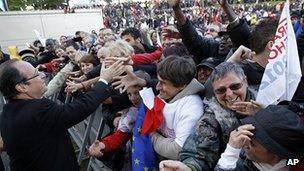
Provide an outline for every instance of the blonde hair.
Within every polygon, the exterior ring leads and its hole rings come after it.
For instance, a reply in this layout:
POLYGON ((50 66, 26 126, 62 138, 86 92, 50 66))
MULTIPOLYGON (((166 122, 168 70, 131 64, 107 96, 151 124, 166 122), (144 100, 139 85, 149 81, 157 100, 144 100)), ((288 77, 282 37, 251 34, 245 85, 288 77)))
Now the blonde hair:
POLYGON ((110 44, 109 45, 108 47, 110 54, 111 57, 121 57, 126 58, 133 54, 134 52, 134 51, 133 47, 126 42, 127 41, 121 40, 116 40, 116 41, 110 44))
POLYGON ((103 60, 105 57, 109 57, 110 55, 109 49, 108 46, 103 46, 105 47, 102 47, 98 50, 97 55, 98 58, 103 60))

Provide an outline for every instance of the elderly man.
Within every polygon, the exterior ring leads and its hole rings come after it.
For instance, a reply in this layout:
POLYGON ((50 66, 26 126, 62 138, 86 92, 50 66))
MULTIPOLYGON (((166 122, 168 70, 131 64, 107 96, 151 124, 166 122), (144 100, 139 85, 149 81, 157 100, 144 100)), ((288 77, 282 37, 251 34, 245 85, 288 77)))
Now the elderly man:
POLYGON ((3 110, 0 127, 2 137, 8 154, 11 160, 11 170, 26 170, 30 171, 35 170, 51 171, 58 170, 79 170, 72 144, 68 135, 67 129, 83 120, 93 112, 100 104, 104 100, 110 96, 109 86, 107 84, 111 81, 113 76, 119 75, 123 72, 122 63, 118 61, 112 66, 101 73, 99 81, 91 90, 78 99, 71 103, 63 105, 59 105, 50 100, 41 98, 46 90, 45 79, 45 75, 40 72, 27 62, 10 60, 4 63, 0 66, 0 90, 3 95, 8 101, 3 110))

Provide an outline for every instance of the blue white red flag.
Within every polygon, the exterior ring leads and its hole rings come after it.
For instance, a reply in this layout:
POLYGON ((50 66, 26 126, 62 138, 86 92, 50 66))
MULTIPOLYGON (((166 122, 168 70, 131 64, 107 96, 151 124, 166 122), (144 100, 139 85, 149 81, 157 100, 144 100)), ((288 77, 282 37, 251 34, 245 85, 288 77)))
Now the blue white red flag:
POLYGON ((143 100, 140 105, 137 117, 133 131, 133 135, 132 158, 132 171, 139 171, 158 170, 158 165, 156 152, 154 150, 153 145, 151 139, 150 133, 155 131, 159 127, 163 120, 162 111, 164 106, 164 102, 159 98, 154 96, 152 89, 145 89, 139 92, 143 100))

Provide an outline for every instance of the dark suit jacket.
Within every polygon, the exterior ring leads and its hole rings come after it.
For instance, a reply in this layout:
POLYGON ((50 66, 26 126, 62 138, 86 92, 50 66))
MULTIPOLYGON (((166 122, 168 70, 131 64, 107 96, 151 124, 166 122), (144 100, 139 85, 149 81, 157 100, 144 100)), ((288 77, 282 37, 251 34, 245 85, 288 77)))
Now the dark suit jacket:
POLYGON ((0 128, 4 144, 11 161, 11 170, 34 171, 70 171, 79 170, 72 144, 68 134, 67 129, 83 120, 92 113, 94 112, 101 102, 110 96, 109 86, 102 82, 98 82, 91 90, 73 102, 68 104, 60 105, 48 99, 16 100, 11 101, 4 106, 1 118, 0 128))

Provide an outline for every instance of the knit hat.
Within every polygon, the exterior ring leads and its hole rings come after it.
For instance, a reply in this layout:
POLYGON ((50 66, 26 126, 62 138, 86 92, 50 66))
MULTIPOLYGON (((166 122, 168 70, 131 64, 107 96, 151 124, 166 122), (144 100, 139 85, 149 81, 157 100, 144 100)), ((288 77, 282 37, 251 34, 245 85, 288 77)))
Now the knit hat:
POLYGON ((282 159, 297 158, 302 158, 304 151, 304 123, 297 114, 279 105, 272 105, 260 111, 255 115, 241 119, 241 124, 252 124, 255 128, 253 139, 259 142, 264 147, 271 152, 277 155, 282 159))

